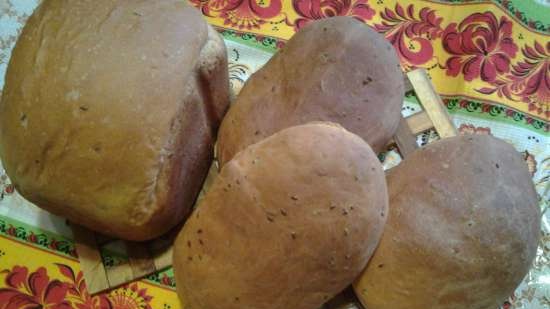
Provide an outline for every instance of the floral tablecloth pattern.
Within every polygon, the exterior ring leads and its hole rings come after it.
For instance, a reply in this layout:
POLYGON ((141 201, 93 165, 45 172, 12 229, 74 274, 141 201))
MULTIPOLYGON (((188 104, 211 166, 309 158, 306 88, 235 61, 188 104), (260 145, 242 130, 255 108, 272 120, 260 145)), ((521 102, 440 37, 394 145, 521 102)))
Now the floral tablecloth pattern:
MULTIPOLYGON (((550 214, 547 210, 550 200, 550 0, 544 0, 305 0, 189 0, 223 36, 228 48, 230 79, 232 88, 238 93, 248 77, 259 68, 298 30, 314 20, 338 15, 351 16, 368 24, 384 35, 395 47, 405 71, 419 67, 426 68, 461 134, 491 134, 512 143, 523 155, 541 199, 542 219, 541 240, 533 267, 517 291, 503 304, 503 308, 550 309, 550 214)), ((183 307, 175 295, 173 273, 170 268, 114 290, 93 296, 88 293, 80 269, 71 232, 64 220, 39 209, 22 198, 14 189, 0 164, 0 309, 31 308, 109 308, 132 309, 143 308, 175 309, 183 307)), ((4 75, 12 48, 25 21, 40 1, 36 0, 0 0, 0 90, 4 83, 4 75)), ((110 268, 127 258, 117 246, 101 252, 105 263, 110 268)), ((404 116, 421 110, 413 92, 405 96, 404 116)), ((391 150, 382 156, 386 168, 401 161, 397 152, 391 150)), ((418 143, 423 144, 439 138, 433 131, 418 136, 418 143)))

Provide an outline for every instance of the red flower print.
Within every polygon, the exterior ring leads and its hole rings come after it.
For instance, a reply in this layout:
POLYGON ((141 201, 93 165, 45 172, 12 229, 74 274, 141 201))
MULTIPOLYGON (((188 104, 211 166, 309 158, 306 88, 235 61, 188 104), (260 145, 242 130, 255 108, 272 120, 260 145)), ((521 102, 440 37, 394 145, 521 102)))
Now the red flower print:
POLYGON ((504 302, 504 304, 499 308, 504 309, 511 309, 515 307, 516 298, 513 294, 508 300, 504 302))
POLYGON ((336 16, 351 16, 362 22, 369 20, 374 16, 375 12, 369 5, 367 0, 294 0, 292 1, 294 9, 301 17, 295 20, 294 25, 296 31, 303 27, 311 21, 336 16))
POLYGON ((16 228, 12 225, 10 223, 10 227, 6 230, 8 231, 6 231, 8 235, 12 236, 16 236, 17 234, 16 228))
POLYGON ((440 36, 443 30, 440 26, 442 19, 436 15, 435 11, 427 7, 422 8, 417 14, 412 3, 405 9, 398 2, 393 10, 387 8, 381 13, 382 23, 374 25, 377 31, 384 34, 394 47, 403 65, 408 69, 424 64, 433 58, 434 52, 432 45, 431 40, 440 36))
POLYGON ((35 233, 31 231, 31 233, 27 236, 27 240, 30 242, 35 243, 37 243, 38 240, 36 234, 33 234, 35 233))
MULTIPOLYGON (((10 195, 14 193, 15 192, 15 188, 13 184, 9 183, 9 181, 8 177, 4 174, 0 174, 0 200, 4 198, 5 195, 10 195)), ((3 172, 1 169, 0 167, 0 171, 3 172)))
POLYGON ((486 87, 476 90, 484 94, 490 94, 495 93, 500 97, 505 97, 514 101, 520 101, 528 104, 528 109, 548 119, 550 118, 550 41, 544 46, 538 42, 534 42, 533 46, 526 46, 522 48, 523 60, 512 66, 511 73, 497 79, 492 83, 492 87, 486 87))
POLYGON ((164 273, 161 279, 161 283, 165 285, 170 285, 168 286, 172 285, 173 279, 169 277, 165 274, 164 273))
POLYGON ((525 161, 528 167, 529 172, 533 175, 537 172, 537 162, 533 154, 529 153, 526 149, 522 154, 523 154, 523 158, 525 161))
POLYGON ((458 131, 461 135, 472 134, 488 135, 492 135, 491 130, 489 127, 477 127, 471 124, 461 124, 458 130, 458 131))
POLYGON ((113 309, 112 305, 107 296, 107 294, 99 294, 92 297, 87 290, 86 284, 83 277, 83 273, 80 271, 76 277, 74 271, 69 266, 62 264, 56 264, 58 267, 61 274, 70 280, 67 298, 71 303, 73 308, 82 309, 113 309))
POLYGON ((108 296, 114 308, 119 309, 151 309, 150 302, 152 297, 146 294, 147 290, 145 288, 141 289, 138 288, 137 283, 133 283, 123 287, 110 292, 108 296))
POLYGON ((515 57, 518 48, 511 37, 512 31, 512 22, 503 16, 499 22, 492 12, 488 11, 484 13, 475 13, 464 19, 457 27, 456 23, 451 23, 445 30, 443 34, 443 46, 446 51, 452 55, 446 62, 447 71, 447 75, 456 76, 461 72, 464 74, 464 79, 470 81, 478 77, 487 82, 494 82, 498 74, 503 74, 509 72, 510 68, 510 59, 515 57))
POLYGON ((515 81, 509 87, 512 93, 520 97, 521 101, 529 104, 529 110, 534 111, 550 119, 550 42, 547 42, 545 48, 542 44, 535 42, 533 47, 527 46, 521 50, 526 59, 513 66, 512 75, 509 77, 515 81))
POLYGON ((6 186, 4 190, 6 194, 12 194, 15 190, 15 188, 13 184, 10 184, 6 185, 6 186))
POLYGON ((250 0, 190 0, 191 3, 201 10, 204 15, 209 17, 218 16, 224 19, 224 24, 241 29, 246 28, 246 29, 259 28, 262 24, 266 23, 266 20, 281 15, 282 5, 281 0, 270 0, 268 5, 263 5, 264 1, 250 0))
POLYGON ((64 299, 67 293, 68 285, 58 280, 50 280, 45 268, 41 267, 29 275, 26 267, 15 266, 6 277, 5 281, 7 288, 0 288, 0 303, 3 309, 36 308, 47 309, 71 309, 70 304, 64 299))
POLYGON ((26 267, 14 266, 12 270, 6 277, 5 282, 6 280, 6 285, 17 289, 23 287, 28 274, 28 271, 26 267))
POLYGON ((48 247, 53 250, 57 250, 58 248, 58 241, 57 241, 54 239, 53 238, 48 247))

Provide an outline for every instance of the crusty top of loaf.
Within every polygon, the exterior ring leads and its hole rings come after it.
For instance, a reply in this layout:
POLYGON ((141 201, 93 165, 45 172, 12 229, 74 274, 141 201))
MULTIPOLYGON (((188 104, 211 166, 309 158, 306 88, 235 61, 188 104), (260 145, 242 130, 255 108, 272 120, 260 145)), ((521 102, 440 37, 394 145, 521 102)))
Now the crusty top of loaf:
POLYGON ((218 143, 219 160, 222 165, 233 157, 236 153, 284 128, 313 121, 328 121, 338 123, 349 131, 358 135, 368 142, 375 152, 381 152, 396 131, 401 114, 404 92, 403 76, 397 55, 389 42, 381 35, 361 22, 349 17, 334 17, 310 23, 293 36, 283 48, 263 67, 248 80, 224 119, 219 132, 218 143))
POLYGON ((390 213, 381 242, 363 275, 356 285, 356 290, 368 308, 392 309, 422 309, 429 308, 448 309, 481 308, 485 309, 496 308, 510 295, 526 274, 535 255, 540 231, 540 210, 537 203, 537 195, 526 165, 519 154, 510 144, 487 135, 469 135, 444 139, 416 151, 389 172, 387 179, 390 198, 390 213))
POLYGON ((174 246, 174 263, 178 291, 189 308, 212 309, 306 309, 316 308, 347 286, 365 266, 381 235, 387 214, 388 200, 384 175, 380 162, 368 145, 359 137, 336 125, 325 123, 309 123, 282 130, 240 152, 224 166, 198 207, 186 223, 174 246))
POLYGON ((29 19, 14 50, 7 72, 6 83, 0 109, 0 152, 5 168, 19 191, 28 199, 56 213, 70 217, 86 218, 91 211, 97 221, 117 217, 122 225, 137 226, 145 224, 157 208, 155 189, 158 184, 159 172, 172 151, 169 144, 171 126, 185 95, 185 85, 207 40, 207 25, 195 9, 177 0, 138 1, 88 0, 84 1, 46 0, 29 19), (58 207, 65 204, 79 207, 58 207))

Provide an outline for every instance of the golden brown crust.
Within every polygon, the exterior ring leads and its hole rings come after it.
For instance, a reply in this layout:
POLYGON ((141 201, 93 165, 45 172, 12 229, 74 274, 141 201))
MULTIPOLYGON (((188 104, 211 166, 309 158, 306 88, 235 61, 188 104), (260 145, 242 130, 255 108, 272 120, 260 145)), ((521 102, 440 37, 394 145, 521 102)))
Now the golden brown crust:
POLYGON ((535 255, 539 237, 540 215, 536 193, 526 165, 519 154, 511 145, 489 136, 472 136, 445 139, 430 145, 414 153, 390 172, 387 179, 390 198, 390 213, 381 242, 363 275, 355 284, 355 289, 362 302, 370 309, 460 309, 469 308, 488 309, 497 308, 510 295, 526 274, 535 255))
POLYGON ((127 0, 61 1, 45 0, 30 18, 14 50, 6 77, 6 84, 0 108, 0 154, 7 172, 21 194, 39 206, 90 228, 126 239, 141 240, 152 238, 168 230, 188 212, 199 189, 211 158, 212 141, 220 118, 228 104, 228 88, 225 50, 222 45, 215 49, 210 46, 219 41, 196 10, 178 1, 131 1, 127 0), (203 89, 218 89, 215 97, 207 97, 203 89), (204 79, 206 65, 216 78, 204 79))
POLYGON ((299 32, 261 69, 248 80, 223 122, 218 137, 218 154, 221 165, 228 161, 239 151, 284 128, 312 121, 329 121, 341 124, 345 128, 366 140, 375 152, 381 152, 395 132, 400 118, 404 92, 403 77, 397 56, 392 47, 380 34, 354 19, 346 17, 335 17, 311 23, 299 32))
POLYGON ((362 270, 372 253, 382 232, 387 208, 387 196, 383 170, 376 156, 362 139, 338 126, 325 123, 313 123, 285 129, 258 143, 248 147, 225 165, 200 204, 186 223, 174 245, 174 265, 178 292, 186 307, 192 309, 315 309, 348 285, 362 270))

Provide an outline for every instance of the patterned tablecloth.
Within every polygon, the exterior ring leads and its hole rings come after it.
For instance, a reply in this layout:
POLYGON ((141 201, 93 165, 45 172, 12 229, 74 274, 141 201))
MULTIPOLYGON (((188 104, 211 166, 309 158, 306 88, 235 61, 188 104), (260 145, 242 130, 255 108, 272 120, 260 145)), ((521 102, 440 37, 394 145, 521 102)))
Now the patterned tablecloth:
MULTIPOLYGON (((230 62, 229 68, 232 87, 238 92, 249 75, 262 65, 298 30, 313 20, 338 15, 352 16, 374 27, 386 36, 398 53, 404 70, 420 67, 427 68, 437 90, 442 96, 455 124, 461 133, 490 134, 508 141, 522 153, 529 167, 541 199, 543 214, 540 246, 532 269, 514 295, 504 303, 503 308, 550 309, 550 211, 545 212, 549 204, 550 170, 550 0, 442 0, 438 1, 388 0, 190 0, 223 35, 227 45, 230 62)), ((174 291, 173 273, 170 268, 141 280, 93 297, 88 294, 79 266, 71 232, 64 220, 40 210, 17 194, 0 165, 0 309, 25 308, 72 308, 86 309, 97 308, 138 308, 173 309, 182 308, 174 291)), ((4 83, 4 73, 15 41, 26 19, 40 0, 0 0, 0 90, 4 83)), ((120 247, 114 246, 101 252, 109 268, 127 259, 120 247)), ((413 94, 407 94, 403 114, 410 114, 421 110, 413 94)), ((389 151, 383 158, 387 167, 400 161, 396 151, 389 151)), ((429 132, 420 136, 418 141, 423 144, 437 138, 435 133, 429 132)))

